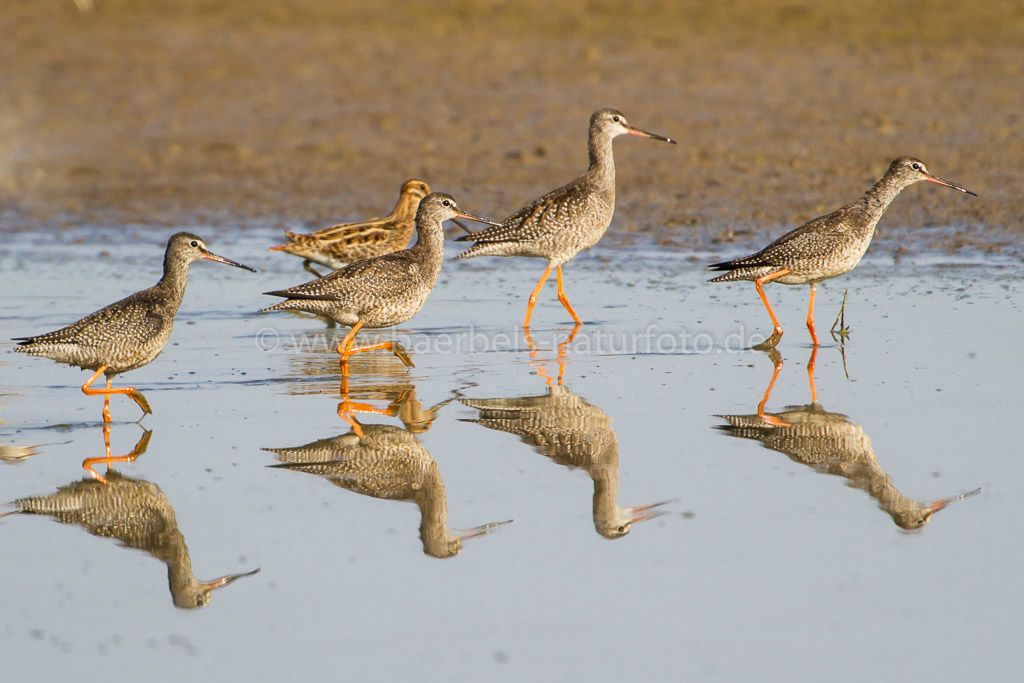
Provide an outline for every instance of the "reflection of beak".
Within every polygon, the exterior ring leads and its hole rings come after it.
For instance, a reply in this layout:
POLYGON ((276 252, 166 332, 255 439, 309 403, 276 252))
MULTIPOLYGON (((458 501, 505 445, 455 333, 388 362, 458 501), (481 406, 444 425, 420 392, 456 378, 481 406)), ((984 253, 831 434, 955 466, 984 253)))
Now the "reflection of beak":
POLYGON ((937 500, 930 504, 927 509, 928 509, 929 515, 942 510, 949 506, 949 505, 980 493, 981 489, 980 487, 973 490, 961 493, 956 496, 937 500))
POLYGON ((235 581, 240 578, 251 576, 259 572, 260 568, 258 568, 251 571, 237 574, 227 575, 204 583, 205 586, 211 590, 221 588, 235 581))
POLYGON ((978 196, 976 193, 956 185, 950 182, 929 174, 925 179, 929 182, 935 183, 976 197, 978 196))
MULTIPOLYGON (((458 217, 497 227, 503 226, 502 224, 464 211, 457 211, 456 214, 458 217)), ((465 229, 465 226, 460 226, 465 229)))
POLYGON ((627 520, 630 524, 650 520, 667 514, 667 510, 661 510, 655 509, 675 501, 667 500, 651 504, 633 507, 621 508, 627 520))
POLYGON ((498 527, 512 522, 512 519, 502 521, 489 523, 479 526, 464 530, 457 534, 457 538, 464 540, 480 537, 489 534, 498 527))
POLYGON ((631 135, 639 136, 670 143, 673 144, 677 144, 676 140, 660 135, 642 130, 637 128, 629 127, 627 132, 631 135))
POLYGON ((257 272, 256 269, 218 255, 211 253, 213 252, 206 251, 201 258, 248 270, 252 272, 257 272))

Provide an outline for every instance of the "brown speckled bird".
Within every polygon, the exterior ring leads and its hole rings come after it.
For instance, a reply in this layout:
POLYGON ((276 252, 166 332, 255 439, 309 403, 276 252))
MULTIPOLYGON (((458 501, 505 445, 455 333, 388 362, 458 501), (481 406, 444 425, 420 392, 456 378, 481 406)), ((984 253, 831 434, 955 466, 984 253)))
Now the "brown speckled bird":
POLYGON ((451 196, 443 193, 431 193, 421 202, 416 219, 418 237, 415 245, 408 249, 357 262, 317 280, 283 290, 272 291, 265 294, 282 297, 286 300, 262 310, 267 311, 298 310, 326 317, 352 328, 338 346, 343 376, 348 374, 348 357, 353 354, 378 349, 388 349, 409 366, 413 365, 405 351, 392 341, 352 349, 355 336, 361 328, 382 328, 401 324, 419 312, 435 285, 440 273, 444 247, 443 221, 458 217, 489 224, 493 222, 461 210, 451 196))
POLYGON ((611 109, 601 109, 591 115, 588 142, 590 163, 586 172, 568 184, 541 197, 519 210, 498 226, 460 237, 460 241, 473 241, 474 245, 456 257, 460 259, 486 255, 546 258, 549 263, 529 298, 523 325, 529 327, 532 311, 541 290, 554 267, 557 272, 558 299, 578 325, 581 321, 564 292, 562 266, 580 252, 595 245, 605 233, 613 217, 615 205, 615 171, 612 142, 615 137, 626 134, 649 138, 675 144, 675 140, 632 127, 621 112, 611 109))
POLYGON ((211 253, 202 239, 192 233, 180 232, 170 237, 165 251, 163 276, 156 285, 131 295, 58 330, 37 336, 18 339, 17 352, 46 357, 58 362, 95 371, 81 388, 86 395, 104 395, 103 420, 110 423, 109 401, 112 394, 125 394, 139 405, 146 414, 152 412, 147 399, 134 387, 111 388, 111 381, 114 376, 147 365, 162 352, 172 332, 174 320, 184 295, 189 265, 197 259, 205 259, 256 272, 253 268, 211 253), (102 375, 106 375, 106 389, 94 389, 91 385, 102 375))
POLYGON ((447 525, 447 498, 443 479, 437 463, 414 435, 405 429, 383 424, 366 424, 345 434, 296 447, 263 449, 275 454, 282 464, 272 466, 318 475, 338 486, 374 498, 415 502, 421 512, 420 536, 424 553, 437 558, 452 557, 461 551, 464 540, 485 535, 504 522, 491 523, 454 533, 447 525))
POLYGON ((108 470, 105 484, 90 478, 73 482, 48 495, 22 498, 12 502, 15 513, 46 515, 61 523, 78 525, 94 536, 117 539, 124 546, 144 551, 166 564, 169 587, 175 607, 188 609, 207 606, 214 590, 227 585, 239 578, 256 574, 259 569, 243 573, 227 575, 210 581, 201 581, 195 577, 184 537, 179 529, 174 509, 161 489, 151 482, 127 477, 113 470, 108 470))
POLYGON ((352 262, 383 255, 405 248, 408 244, 414 231, 416 214, 421 200, 431 192, 429 185, 423 180, 411 179, 403 183, 398 201, 388 216, 357 222, 339 224, 324 228, 308 234, 285 232, 288 243, 270 248, 274 251, 282 251, 304 258, 303 267, 318 277, 324 276, 312 267, 312 262, 334 269, 339 269, 352 262))
POLYGON ((782 236, 755 254, 708 266, 709 270, 728 271, 709 282, 753 281, 774 327, 771 337, 754 348, 773 348, 781 338, 783 331, 764 293, 763 285, 772 281, 790 285, 810 285, 810 298, 806 323, 814 345, 819 345, 812 318, 817 283, 849 272, 861 261, 872 239, 878 222, 887 208, 904 188, 921 181, 932 182, 975 196, 975 193, 932 175, 921 160, 909 157, 899 157, 892 162, 883 177, 858 200, 822 217, 818 217, 782 236))

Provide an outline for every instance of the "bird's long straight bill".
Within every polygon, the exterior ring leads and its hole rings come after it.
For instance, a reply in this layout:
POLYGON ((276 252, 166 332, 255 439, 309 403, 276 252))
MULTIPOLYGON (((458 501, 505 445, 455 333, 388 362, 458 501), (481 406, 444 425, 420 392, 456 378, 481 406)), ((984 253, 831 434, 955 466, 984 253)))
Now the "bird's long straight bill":
POLYGON ((666 142, 673 144, 677 144, 676 140, 668 137, 653 133, 633 127, 629 127, 629 134, 632 135, 643 137, 666 142))
POLYGON ((462 211, 457 211, 457 217, 493 226, 499 227, 503 224, 473 214, 462 211))
POLYGON ((215 254, 211 252, 206 252, 202 255, 204 259, 225 264, 239 268, 248 270, 252 272, 257 272, 255 268, 248 266, 215 254))
POLYGON ((943 179, 934 176, 930 176, 925 179, 929 182, 935 183, 976 197, 979 196, 974 192, 963 188, 943 179))

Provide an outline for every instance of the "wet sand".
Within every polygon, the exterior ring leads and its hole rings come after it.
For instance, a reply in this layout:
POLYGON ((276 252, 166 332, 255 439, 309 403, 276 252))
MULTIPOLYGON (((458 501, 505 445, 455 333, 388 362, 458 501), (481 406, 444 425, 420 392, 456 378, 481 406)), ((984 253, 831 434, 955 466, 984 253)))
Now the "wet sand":
POLYGON ((598 106, 620 107, 640 126, 680 138, 677 149, 635 139, 617 142, 620 200, 610 244, 659 243, 694 249, 718 241, 760 239, 856 198, 900 153, 920 156, 938 173, 979 192, 977 200, 932 187, 914 187, 891 208, 882 229, 898 226, 905 247, 1018 251, 1024 206, 1019 197, 1024 158, 1019 82, 1024 78, 1024 11, 1018 3, 892 3, 858 0, 827 9, 816 3, 747 1, 717 9, 700 2, 652 2, 623 11, 621 3, 508 3, 471 0, 405 8, 397 3, 252 2, 230 7, 199 1, 165 3, 101 0, 90 15, 78 15, 72 3, 8 2, 2 17, 0 113, 0 230, 97 224, 315 225, 387 211, 405 177, 420 175, 479 212, 500 217, 571 177, 585 165, 586 117, 598 106), (926 225, 956 228, 937 241, 915 229, 926 225))

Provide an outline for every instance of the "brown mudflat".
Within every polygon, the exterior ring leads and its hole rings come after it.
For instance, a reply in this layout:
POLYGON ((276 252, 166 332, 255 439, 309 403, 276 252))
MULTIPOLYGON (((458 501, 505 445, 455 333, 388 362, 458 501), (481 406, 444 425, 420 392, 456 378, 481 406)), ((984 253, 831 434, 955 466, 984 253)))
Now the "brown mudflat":
MULTIPOLYGON (((1018 3, 889 3, 878 0, 852 0, 836 7, 805 1, 746 0, 718 10, 699 2, 652 2, 624 17, 621 3, 598 1, 579 11, 575 3, 467 1, 443 4, 439 11, 400 4, 262 0, 227 7, 197 0, 158 4, 132 0, 97 0, 95 12, 80 16, 72 2, 13 1, 5 6, 0 59, 4 86, 0 94, 0 229, 97 222, 319 225, 372 212, 391 201, 395 182, 418 175, 488 215, 500 217, 585 169, 586 115, 600 106, 620 107, 651 128, 681 139, 674 154, 638 144, 619 150, 619 208, 608 239, 630 242, 636 234, 685 247, 789 228, 861 194, 888 160, 903 153, 927 159, 936 173, 958 179, 981 194, 979 202, 916 188, 885 217, 885 226, 958 226, 978 228, 983 249, 1018 241, 1024 213, 1013 178, 1024 173, 1019 86, 1024 74, 1024 12, 1018 3)), ((949 247, 979 237, 956 237, 939 245, 949 247)))

